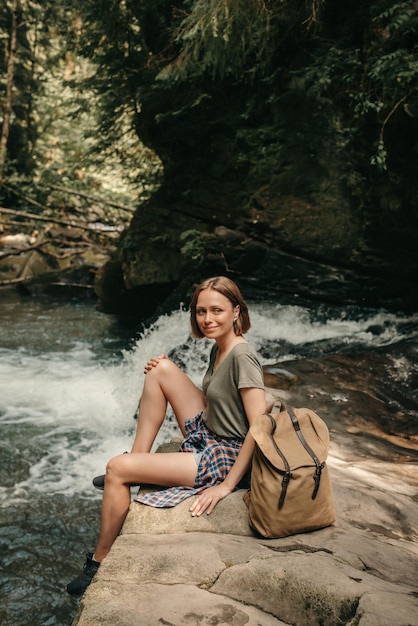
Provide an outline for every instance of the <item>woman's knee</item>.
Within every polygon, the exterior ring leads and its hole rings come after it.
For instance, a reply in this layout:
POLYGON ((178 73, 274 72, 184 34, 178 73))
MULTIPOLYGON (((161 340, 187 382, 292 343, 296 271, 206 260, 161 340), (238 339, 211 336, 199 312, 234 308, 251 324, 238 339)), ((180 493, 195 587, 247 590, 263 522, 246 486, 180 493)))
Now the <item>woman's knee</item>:
POLYGON ((160 373, 165 375, 168 374, 181 371, 179 367, 171 360, 167 358, 168 359, 161 359, 158 365, 155 369, 160 371, 160 373))
POLYGON ((161 382, 181 371, 175 363, 168 359, 161 359, 157 365, 148 371, 145 377, 145 385, 147 381, 154 381, 161 382))
POLYGON ((106 480, 117 480, 121 478, 123 473, 124 463, 124 459, 125 455, 120 455, 109 460, 106 466, 106 480))

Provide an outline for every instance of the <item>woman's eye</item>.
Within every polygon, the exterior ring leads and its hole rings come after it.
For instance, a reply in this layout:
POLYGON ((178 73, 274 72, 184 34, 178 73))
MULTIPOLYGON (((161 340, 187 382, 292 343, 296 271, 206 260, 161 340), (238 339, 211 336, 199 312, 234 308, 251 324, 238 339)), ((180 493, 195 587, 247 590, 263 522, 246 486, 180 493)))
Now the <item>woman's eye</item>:
POLYGON ((202 309, 199 309, 196 311, 197 315, 204 315, 205 313, 206 312, 202 309))

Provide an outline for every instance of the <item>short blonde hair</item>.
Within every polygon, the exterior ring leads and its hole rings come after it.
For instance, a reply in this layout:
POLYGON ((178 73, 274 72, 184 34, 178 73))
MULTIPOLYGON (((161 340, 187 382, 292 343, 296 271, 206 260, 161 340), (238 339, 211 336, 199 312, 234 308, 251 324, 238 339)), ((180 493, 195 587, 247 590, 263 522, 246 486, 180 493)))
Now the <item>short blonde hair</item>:
POLYGON ((230 279, 224 276, 217 276, 205 280, 196 288, 190 303, 190 319, 192 334, 195 338, 203 338, 204 336, 199 327, 197 322, 196 311, 197 301, 200 293, 207 289, 212 289, 220 293, 227 298, 231 303, 233 308, 239 305, 239 314, 237 319, 234 323, 234 330, 236 335, 240 335, 246 333, 251 327, 250 319, 247 305, 237 285, 230 279))

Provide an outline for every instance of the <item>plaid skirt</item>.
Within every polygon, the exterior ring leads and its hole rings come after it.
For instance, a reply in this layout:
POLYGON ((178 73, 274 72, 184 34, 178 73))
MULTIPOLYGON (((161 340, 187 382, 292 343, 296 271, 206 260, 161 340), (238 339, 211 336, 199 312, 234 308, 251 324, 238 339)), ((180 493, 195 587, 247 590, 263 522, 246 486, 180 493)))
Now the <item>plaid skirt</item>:
POLYGON ((193 487, 183 486, 176 486, 162 489, 158 491, 142 495, 138 494, 134 501, 156 507, 173 507, 187 498, 200 493, 209 487, 219 484, 223 481, 232 467, 239 453, 243 442, 242 438, 227 438, 219 436, 207 429, 202 419, 202 412, 195 417, 185 422, 186 435, 180 446, 180 452, 196 452, 201 453, 196 479, 193 487))

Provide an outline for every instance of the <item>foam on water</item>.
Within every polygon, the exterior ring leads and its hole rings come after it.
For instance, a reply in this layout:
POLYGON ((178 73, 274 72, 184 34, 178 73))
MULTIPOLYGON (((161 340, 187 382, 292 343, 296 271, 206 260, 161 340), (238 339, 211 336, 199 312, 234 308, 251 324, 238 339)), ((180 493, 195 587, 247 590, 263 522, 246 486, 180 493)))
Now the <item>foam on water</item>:
MULTIPOLYGON (((165 353, 181 365, 196 384, 200 384, 206 365, 211 344, 208 340, 196 341, 190 337, 188 312, 181 310, 160 317, 154 325, 145 331, 133 347, 117 358, 99 359, 87 340, 72 342, 70 349, 39 352, 7 348, 0 349, 0 424, 6 437, 3 445, 15 447, 17 454, 25 454, 29 464, 28 472, 13 485, 0 487, 0 501, 2 505, 31 497, 38 492, 64 493, 69 496, 82 493, 87 497, 101 497, 91 488, 91 477, 104 472, 106 461, 113 456, 130 449, 136 424, 134 418, 144 379, 143 367, 149 357, 165 353)), ((405 323, 416 329, 417 319, 398 316, 382 311, 371 311, 357 319, 345 311, 330 317, 296 306, 256 304, 251 306, 252 328, 247 337, 260 352, 267 341, 278 345, 284 341, 297 356, 301 347, 322 341, 335 340, 340 344, 385 345, 405 337, 405 323)), ((178 433, 172 421, 167 420, 155 445, 178 433)))
POLYGON ((357 343, 369 346, 382 346, 398 341, 405 336, 404 328, 408 323, 416 327, 412 331, 416 333, 417 316, 401 317, 383 310, 377 310, 363 311, 360 317, 358 308, 338 310, 330 314, 320 309, 313 310, 294 305, 288 306, 277 304, 267 306, 256 304, 251 307, 252 328, 248 336, 254 344, 262 345, 266 340, 275 341, 284 341, 295 346, 315 343, 331 339, 337 339, 343 344, 352 344, 357 343))

